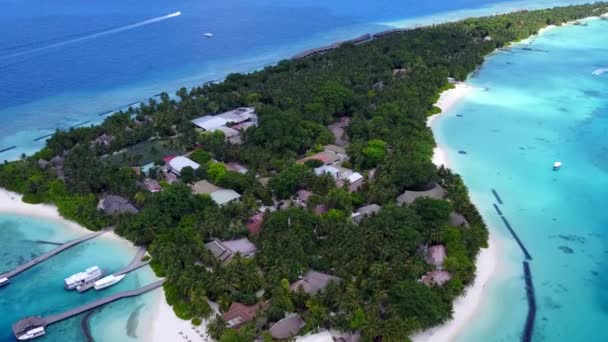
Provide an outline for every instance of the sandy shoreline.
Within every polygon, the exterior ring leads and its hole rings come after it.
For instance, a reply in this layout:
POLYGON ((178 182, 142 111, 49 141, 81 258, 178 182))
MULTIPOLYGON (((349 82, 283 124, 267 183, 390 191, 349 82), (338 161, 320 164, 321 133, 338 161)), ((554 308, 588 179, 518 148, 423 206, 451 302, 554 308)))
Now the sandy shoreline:
MULTIPOLYGON (((158 296, 152 317, 151 326, 146 336, 145 341, 154 342, 179 341, 193 341, 210 342, 214 340, 207 335, 206 328, 208 320, 203 320, 200 326, 195 326, 188 320, 183 320, 177 317, 173 311, 172 307, 167 304, 165 300, 165 293, 162 287, 160 291, 154 295, 158 296)), ((216 314, 218 310, 217 305, 211 305, 216 314)), ((215 315, 214 313, 211 317, 215 315)))
MULTIPOLYGON (((476 89, 464 82, 459 82, 454 85, 454 88, 442 92, 439 99, 434 105, 441 109, 441 113, 430 116, 427 120, 427 126, 433 129, 441 115, 444 115, 468 95, 476 89)), ((450 164, 444 149, 438 142, 436 147, 434 148, 432 162, 438 167, 442 165, 447 166, 450 164)))
MULTIPOLYGON (((488 243, 488 248, 482 249, 477 256, 476 263, 476 277, 474 283, 465 289, 464 294, 455 300, 453 304, 453 319, 442 325, 419 333, 411 338, 413 342, 441 342, 453 340, 475 317, 484 296, 486 285, 491 278, 497 268, 498 260, 497 244, 491 231, 488 243)), ((439 99, 435 105, 443 111, 428 118, 427 122, 427 126, 434 128, 441 115, 445 115, 448 112, 475 89, 471 86, 463 82, 455 84, 455 88, 442 92, 439 99)), ((443 165, 449 168, 449 162, 445 148, 438 144, 434 151, 432 159, 433 163, 437 166, 443 165)))
MULTIPOLYGON (((49 220, 53 221, 66 227, 79 236, 85 235, 91 233, 92 231, 77 223, 66 219, 60 215, 56 206, 48 204, 30 204, 22 202, 23 195, 0 188, 0 213, 13 214, 49 220)), ((99 236, 95 239, 105 239, 110 240, 131 252, 138 249, 129 241, 112 232, 108 232, 99 236)))

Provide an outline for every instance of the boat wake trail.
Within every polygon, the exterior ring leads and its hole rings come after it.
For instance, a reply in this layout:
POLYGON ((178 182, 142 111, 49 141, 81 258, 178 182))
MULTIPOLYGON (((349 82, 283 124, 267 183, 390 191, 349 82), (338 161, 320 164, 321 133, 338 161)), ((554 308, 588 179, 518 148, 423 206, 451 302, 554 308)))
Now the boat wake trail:
POLYGON ((592 74, 597 76, 601 75, 605 73, 608 73, 608 68, 602 68, 595 70, 592 74))
POLYGON ((180 16, 181 12, 178 11, 167 15, 146 20, 132 24, 119 27, 71 39, 38 47, 1 56, 0 59, 5 59, 34 53, 42 51, 61 47, 77 43, 84 41, 101 37, 137 28, 143 26, 159 22, 180 16))

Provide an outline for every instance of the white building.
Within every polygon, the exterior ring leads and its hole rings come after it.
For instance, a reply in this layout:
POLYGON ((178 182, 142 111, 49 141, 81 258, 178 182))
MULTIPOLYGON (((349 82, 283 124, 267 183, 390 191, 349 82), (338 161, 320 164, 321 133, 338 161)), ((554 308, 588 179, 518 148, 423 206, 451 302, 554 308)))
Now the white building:
POLYGON ((200 166, 199 164, 186 157, 180 156, 178 156, 169 161, 169 165, 171 169, 171 170, 174 174, 179 176, 181 173, 182 169, 186 167, 190 167, 195 170, 199 168, 200 166))

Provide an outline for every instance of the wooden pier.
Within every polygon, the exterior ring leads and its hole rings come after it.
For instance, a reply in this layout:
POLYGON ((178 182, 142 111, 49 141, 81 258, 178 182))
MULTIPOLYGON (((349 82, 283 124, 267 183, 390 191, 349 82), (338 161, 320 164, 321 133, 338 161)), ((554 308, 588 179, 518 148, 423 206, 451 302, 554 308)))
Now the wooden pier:
POLYGON ((112 229, 106 229, 101 231, 90 234, 84 236, 67 242, 56 248, 33 259, 21 265, 10 271, 0 274, 0 278, 10 278, 15 276, 35 266, 60 253, 66 250, 83 242, 87 241, 96 237, 112 229))
MULTIPOLYGON (((116 276, 126 274, 138 269, 150 263, 147 261, 141 261, 146 252, 146 247, 140 247, 138 251, 133 259, 130 264, 125 267, 112 275, 116 276)), ((94 282, 88 284, 77 287, 77 291, 81 293, 85 292, 94 287, 94 282)))
POLYGON ((138 289, 121 292, 72 309, 62 313, 45 317, 38 316, 25 318, 13 324, 12 329, 15 337, 19 337, 29 330, 40 327, 46 328, 47 326, 94 309, 118 300, 130 297, 134 297, 145 293, 160 287, 165 281, 165 279, 153 283, 138 289))

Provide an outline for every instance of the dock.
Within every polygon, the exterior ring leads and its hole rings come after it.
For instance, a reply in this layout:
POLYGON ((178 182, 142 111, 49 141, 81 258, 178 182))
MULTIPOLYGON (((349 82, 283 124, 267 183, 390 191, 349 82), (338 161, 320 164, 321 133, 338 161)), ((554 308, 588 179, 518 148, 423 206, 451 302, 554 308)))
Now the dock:
MULTIPOLYGON (((146 252, 146 247, 140 247, 130 264, 125 267, 112 275, 116 276, 126 274, 138 269, 144 266, 149 264, 150 261, 141 261, 146 252)), ((85 292, 94 287, 94 282, 78 287, 77 291, 81 293, 85 292)))
POLYGON ((11 278, 35 266, 60 253, 66 250, 83 242, 87 241, 107 232, 112 229, 104 229, 104 230, 90 234, 84 236, 67 242, 56 248, 33 259, 21 265, 10 271, 0 274, 0 278, 11 278))
POLYGON ((40 327, 46 328, 48 326, 53 324, 78 315, 118 300, 130 297, 134 297, 145 293, 160 287, 166 281, 163 279, 135 290, 131 290, 118 293, 109 296, 80 306, 59 314, 43 317, 37 316, 25 318, 13 324, 12 328, 15 338, 22 335, 29 330, 40 327))

